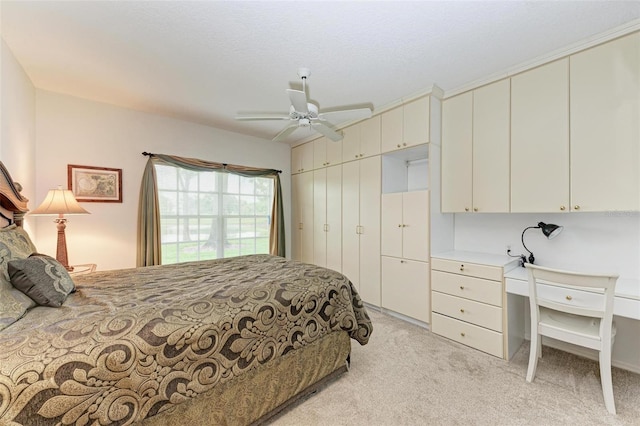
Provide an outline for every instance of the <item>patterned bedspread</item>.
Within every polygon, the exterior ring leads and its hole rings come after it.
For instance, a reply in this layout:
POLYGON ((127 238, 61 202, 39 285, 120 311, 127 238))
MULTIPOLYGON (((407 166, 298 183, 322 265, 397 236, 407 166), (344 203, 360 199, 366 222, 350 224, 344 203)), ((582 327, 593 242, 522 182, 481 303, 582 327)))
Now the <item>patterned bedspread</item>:
POLYGON ((367 344, 373 326, 356 291, 343 275, 326 269, 269 255, 254 255, 235 258, 115 271, 100 272, 75 277, 77 289, 60 308, 38 307, 0 333, 0 424, 127 424, 156 414, 173 405, 194 397, 263 363, 308 344, 333 331, 344 330, 361 344, 367 344))

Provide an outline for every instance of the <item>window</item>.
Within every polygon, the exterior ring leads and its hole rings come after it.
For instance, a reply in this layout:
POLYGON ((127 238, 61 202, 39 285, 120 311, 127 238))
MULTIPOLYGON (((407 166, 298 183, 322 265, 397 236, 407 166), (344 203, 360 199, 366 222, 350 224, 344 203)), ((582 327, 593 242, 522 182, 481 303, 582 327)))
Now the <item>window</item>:
POLYGON ((273 195, 273 179, 261 177, 243 177, 235 174, 214 171, 200 172, 167 165, 155 165, 159 200, 162 255, 162 264, 228 257, 250 254, 269 253, 270 218, 273 195))

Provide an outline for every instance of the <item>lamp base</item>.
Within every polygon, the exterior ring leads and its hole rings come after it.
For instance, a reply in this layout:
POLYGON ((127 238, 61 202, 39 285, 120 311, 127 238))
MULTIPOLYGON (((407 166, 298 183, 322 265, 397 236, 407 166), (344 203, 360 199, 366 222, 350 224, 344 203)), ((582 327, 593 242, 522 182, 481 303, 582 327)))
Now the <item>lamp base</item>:
POLYGON ((57 225, 57 241, 56 260, 64 266, 67 271, 73 271, 74 268, 68 264, 68 260, 65 231, 67 218, 61 217, 54 220, 57 225))

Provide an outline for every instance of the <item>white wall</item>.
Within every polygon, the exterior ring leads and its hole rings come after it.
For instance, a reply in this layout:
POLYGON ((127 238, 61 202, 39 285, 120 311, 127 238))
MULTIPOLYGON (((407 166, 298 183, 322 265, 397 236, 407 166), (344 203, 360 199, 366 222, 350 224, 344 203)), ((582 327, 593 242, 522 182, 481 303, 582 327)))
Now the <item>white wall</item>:
MULTIPOLYGON (((69 217, 66 234, 70 264, 97 263, 99 270, 134 267, 136 259, 136 229, 140 183, 147 157, 141 155, 142 151, 177 155, 233 164, 279 169, 284 171, 281 175, 286 224, 287 248, 290 248, 290 146, 165 117, 135 111, 45 91, 36 90, 36 194, 30 206, 37 206, 44 198, 48 190, 59 185, 67 188, 67 164, 123 169, 123 203, 81 203, 92 215, 69 217)), ((36 221, 38 236, 35 242, 40 252, 55 255, 56 229, 50 217, 38 217, 36 221)))
MULTIPOLYGON (((22 194, 33 201, 35 189, 35 88, 21 66, 16 60, 4 40, 1 40, 0 51, 1 68, 0 75, 0 159, 5 165, 11 174, 13 179, 23 186, 22 194)), ((25 227, 33 237, 35 231, 28 216, 25 221, 25 227)))

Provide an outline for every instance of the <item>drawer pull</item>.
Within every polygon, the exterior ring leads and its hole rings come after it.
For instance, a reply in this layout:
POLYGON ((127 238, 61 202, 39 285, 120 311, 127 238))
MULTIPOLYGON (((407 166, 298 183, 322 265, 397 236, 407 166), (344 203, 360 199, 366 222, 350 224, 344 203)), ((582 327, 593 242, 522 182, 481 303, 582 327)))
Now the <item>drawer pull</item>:
POLYGON ((463 313, 465 312, 464 309, 460 309, 460 312, 463 313))
POLYGON ((465 337, 465 333, 463 332, 460 333, 461 337, 465 337))
POLYGON ((464 290, 464 286, 460 286, 460 290, 464 290))
POLYGON ((566 296, 566 300, 571 301, 572 300, 572 296, 568 295, 566 296))
POLYGON ((460 269, 460 271, 464 271, 464 264, 461 264, 460 269))

